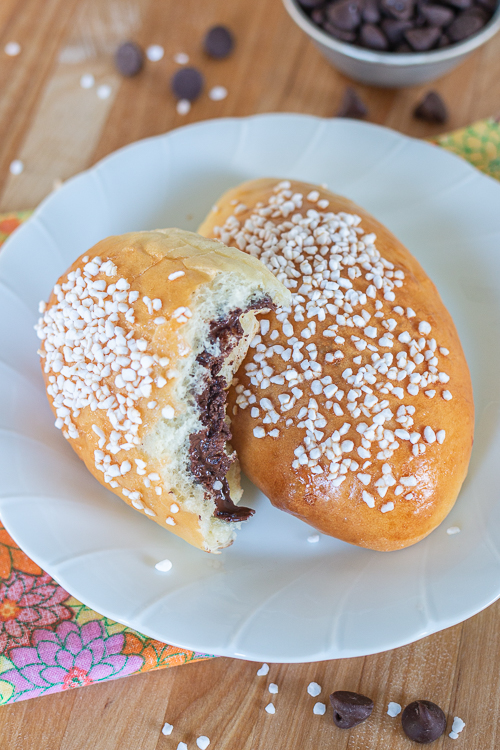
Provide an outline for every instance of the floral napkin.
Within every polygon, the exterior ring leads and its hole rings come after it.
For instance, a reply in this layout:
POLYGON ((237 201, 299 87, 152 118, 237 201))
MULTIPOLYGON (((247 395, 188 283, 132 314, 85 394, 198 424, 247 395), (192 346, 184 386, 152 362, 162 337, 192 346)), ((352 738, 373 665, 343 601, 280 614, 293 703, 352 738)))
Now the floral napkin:
MULTIPOLYGON (((0 704, 18 701, 120 677, 213 657, 159 642, 98 614, 71 596, 21 550, 0 523, 0 704)), ((433 142, 463 157, 483 172, 500 180, 500 124, 492 119, 480 121, 468 127, 434 138, 433 142)), ((32 212, 24 211, 0 216, 0 245, 32 212)))

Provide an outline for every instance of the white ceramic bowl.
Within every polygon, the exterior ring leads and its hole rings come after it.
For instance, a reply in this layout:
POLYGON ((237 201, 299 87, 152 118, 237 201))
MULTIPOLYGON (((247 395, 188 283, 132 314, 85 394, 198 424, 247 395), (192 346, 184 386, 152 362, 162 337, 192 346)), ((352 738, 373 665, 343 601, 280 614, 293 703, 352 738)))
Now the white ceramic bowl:
POLYGON ((419 53, 378 52, 346 43, 336 39, 315 25, 295 0, 283 0, 284 6, 293 20, 312 40, 332 65, 351 78, 362 83, 385 87, 397 88, 421 84, 435 79, 443 75, 463 61, 471 52, 491 39, 500 28, 500 5, 491 20, 475 35, 463 41, 442 49, 419 53))

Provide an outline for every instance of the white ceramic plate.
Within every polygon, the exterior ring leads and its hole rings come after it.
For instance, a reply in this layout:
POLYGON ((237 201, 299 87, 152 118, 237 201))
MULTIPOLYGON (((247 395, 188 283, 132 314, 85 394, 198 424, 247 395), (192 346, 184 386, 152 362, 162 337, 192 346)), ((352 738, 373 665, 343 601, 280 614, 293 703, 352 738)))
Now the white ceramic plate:
POLYGON ((155 638, 203 652, 274 662, 301 662, 364 655, 400 646, 452 625, 480 611, 500 596, 500 423, 499 412, 500 370, 500 185, 445 151, 379 127, 348 120, 322 120, 308 116, 283 114, 204 122, 128 146, 64 185, 41 205, 35 214, 9 241, 0 255, 0 515, 7 528, 25 551, 77 598, 98 611, 155 638), (395 553, 370 552, 324 536, 315 545, 307 542, 311 527, 275 509, 252 485, 246 484, 245 503, 258 509, 255 518, 242 529, 234 546, 215 557, 192 548, 134 511, 97 483, 54 427, 39 369, 35 325, 39 299, 46 299, 56 279, 76 257, 106 235, 171 225, 194 230, 223 190, 249 178, 274 175, 324 183, 362 204, 387 225, 413 252, 436 283, 455 320, 472 372, 477 412, 477 433, 471 469, 457 504, 442 526, 415 547, 395 553), (167 556, 174 564, 168 575, 155 571, 154 564, 167 556), (450 526, 460 526, 461 534, 447 535, 450 526))

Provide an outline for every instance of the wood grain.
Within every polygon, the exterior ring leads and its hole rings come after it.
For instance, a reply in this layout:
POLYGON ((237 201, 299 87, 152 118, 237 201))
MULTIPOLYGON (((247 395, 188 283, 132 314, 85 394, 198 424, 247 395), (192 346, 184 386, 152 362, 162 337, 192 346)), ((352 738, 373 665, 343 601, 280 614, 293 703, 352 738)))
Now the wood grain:
MULTIPOLYGON (((55 179, 66 179, 126 143, 194 121, 222 116, 242 116, 265 111, 293 111, 333 117, 348 80, 334 70, 288 18, 279 0, 213 0, 203 3, 187 0, 1 0, 0 11, 0 210, 32 207, 51 190, 55 179), (185 117, 178 115, 168 82, 176 67, 172 55, 184 51, 205 74, 207 90, 216 85, 225 85, 230 95, 222 102, 212 102, 205 93, 185 117), (143 44, 163 44, 166 56, 157 63, 147 62, 143 73, 135 79, 122 80, 113 69, 112 52, 118 41, 131 36, 143 44), (201 50, 202 35, 212 23, 227 23, 237 34, 237 51, 227 62, 206 60, 201 50), (12 39, 22 44, 22 54, 12 59, 3 54, 3 46, 12 39), (85 91, 78 83, 83 72, 94 73, 96 87, 85 91), (14 178, 7 169, 14 158, 22 158, 26 171, 14 178), (109 83, 113 93, 105 101, 96 97, 97 84, 109 83)), ((421 697, 439 703, 449 716, 448 732, 455 714, 468 724, 457 742, 445 736, 431 746, 437 749, 498 750, 500 741, 500 602, 465 623, 403 648, 370 657, 301 665, 272 665, 268 677, 256 677, 257 665, 224 658, 140 675, 0 708, 0 750, 173 750, 181 740, 194 749, 198 735, 208 735, 214 750, 405 750, 416 747, 403 736, 399 719, 386 716, 388 701, 404 704, 421 697), (376 706, 371 719, 351 732, 334 727, 329 709, 324 717, 311 713, 316 699, 328 703, 328 694, 337 689, 357 690, 374 698, 376 706), (319 699, 310 698, 305 688, 314 679, 324 688, 319 699), (164 737, 160 731, 165 721, 175 725, 171 737, 164 737), (263 710, 271 698, 277 709, 273 716, 263 710), (270 681, 279 684, 278 696, 268 694, 270 681)), ((455 70, 432 85, 449 104, 451 129, 500 112, 500 35, 455 70)), ((411 112, 428 85, 395 91, 354 85, 370 109, 370 120, 421 138, 437 133, 439 129, 414 120, 411 112)))

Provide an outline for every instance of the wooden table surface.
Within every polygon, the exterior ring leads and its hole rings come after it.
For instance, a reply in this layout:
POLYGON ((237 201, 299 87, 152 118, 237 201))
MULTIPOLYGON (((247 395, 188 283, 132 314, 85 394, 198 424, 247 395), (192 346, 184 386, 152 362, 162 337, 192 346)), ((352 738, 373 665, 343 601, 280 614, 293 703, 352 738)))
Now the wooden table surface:
MULTIPOLYGON (((16 0, 0 0, 0 211, 33 207, 56 185, 121 146, 196 120, 271 111, 291 111, 333 116, 348 80, 332 69, 288 18, 279 0, 16 0), (184 52, 204 71, 208 87, 223 85, 228 89, 227 99, 215 103, 205 94, 185 117, 178 115, 167 83, 175 70, 174 53, 184 52), (113 69, 112 52, 118 43, 130 37, 144 45, 161 44, 166 52, 161 62, 147 62, 142 75, 124 81, 113 69), (217 22, 227 23, 237 35, 237 50, 227 61, 207 61, 199 47, 205 29, 217 22), (23 51, 15 58, 2 53, 8 41, 19 41, 23 51), (86 90, 78 84, 83 73, 93 73, 97 84, 86 90), (9 164, 19 158, 25 166, 22 175, 10 175, 9 164), (110 96, 102 99, 96 94, 98 85, 109 85, 110 96)), ((140 675, 0 708, 0 750, 169 750, 182 741, 194 749, 198 735, 208 735, 214 750, 401 750, 416 746, 403 736, 399 720, 386 715, 389 700, 405 705, 419 697, 437 702, 450 717, 459 716, 468 724, 456 742, 444 736, 432 747, 492 750, 500 748, 500 602, 465 623, 406 647, 370 657, 301 665, 272 665, 268 677, 256 677, 258 665, 225 658, 140 675), (305 691, 310 680, 323 686, 322 700, 335 689, 360 691, 376 700, 372 719, 352 731, 341 731, 333 725, 330 711, 324 716, 312 715, 313 700, 305 691), (279 684, 275 716, 263 711, 271 697, 266 688, 270 681, 279 684), (175 726, 170 738, 160 733, 165 720, 175 726)), ((431 85, 450 105, 449 130, 500 112, 500 34, 453 72, 431 85)), ((412 109, 429 85, 396 91, 354 85, 370 109, 370 120, 418 137, 433 135, 440 129, 412 119, 412 109)))

